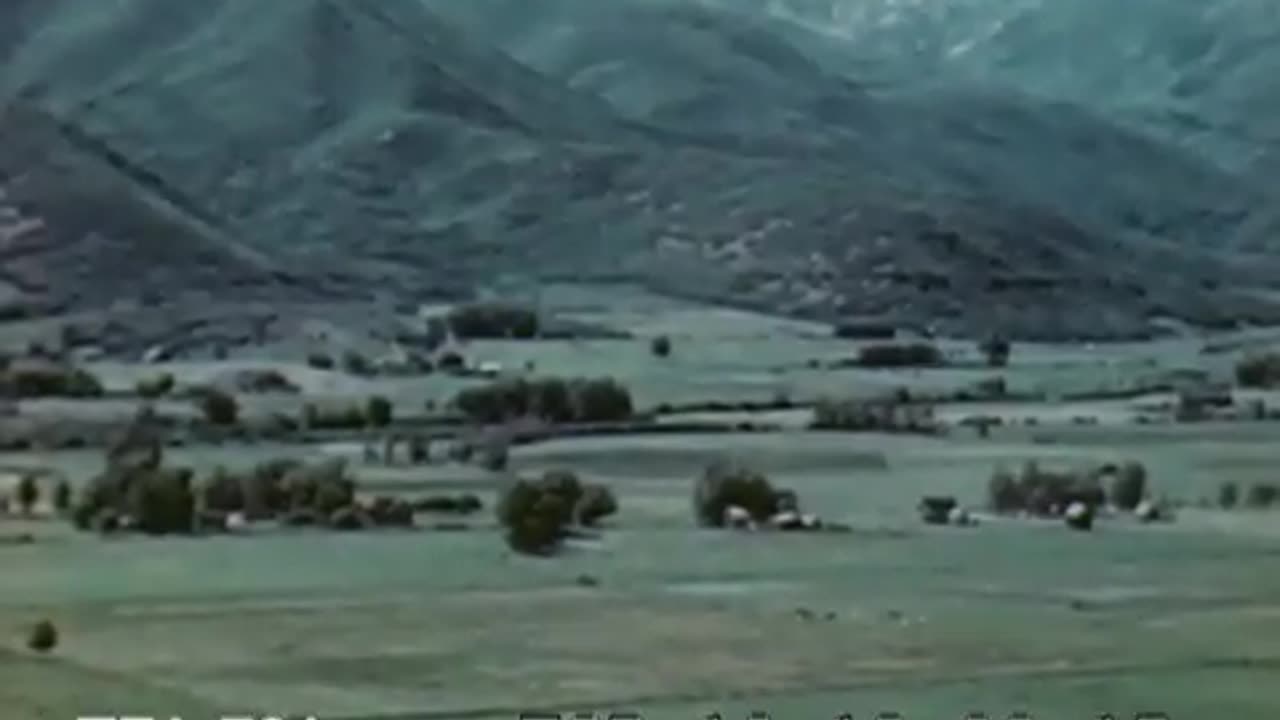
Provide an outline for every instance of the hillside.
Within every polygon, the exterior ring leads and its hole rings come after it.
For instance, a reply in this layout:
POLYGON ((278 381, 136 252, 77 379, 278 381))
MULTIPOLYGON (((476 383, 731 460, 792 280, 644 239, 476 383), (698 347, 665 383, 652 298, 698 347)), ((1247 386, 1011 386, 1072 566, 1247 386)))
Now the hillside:
POLYGON ((1030 338, 1145 335, 1163 317, 1216 326, 1242 319, 1275 322, 1280 310, 1251 289, 1272 281, 1277 264, 1268 256, 1237 257, 1233 248, 1267 248, 1269 189, 1237 164, 1216 160, 1203 145, 1151 129, 1107 103, 1026 91, 1023 83, 926 69, 914 80, 904 62, 846 49, 810 6, 737 2, 584 2, 293 0, 289 2, 129 0, 106 10, 95 0, 13 3, 0 10, 0 85, 11 109, 1 127, 0 185, 58 231, 24 253, 24 277, 43 272, 46 288, 18 287, 26 295, 44 293, 70 306, 136 296, 144 287, 119 273, 84 270, 116 267, 111 251, 149 269, 147 295, 257 288, 263 298, 431 298, 463 295, 500 275, 637 277, 670 292, 820 318, 879 314, 948 332, 979 333, 998 328, 1030 338))

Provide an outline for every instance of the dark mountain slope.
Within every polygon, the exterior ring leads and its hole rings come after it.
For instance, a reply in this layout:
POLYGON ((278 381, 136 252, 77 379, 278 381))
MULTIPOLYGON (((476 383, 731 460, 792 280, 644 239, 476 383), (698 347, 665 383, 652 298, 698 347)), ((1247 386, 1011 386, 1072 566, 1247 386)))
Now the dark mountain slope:
POLYGON ((75 306, 100 306, 118 299, 163 298, 177 292, 217 293, 234 287, 243 299, 296 296, 296 282, 260 253, 243 246, 187 199, 174 193, 160 179, 149 176, 75 129, 21 103, 12 103, 0 113, 0 211, 5 218, 0 247, 0 280, 7 288, 9 316, 75 306))

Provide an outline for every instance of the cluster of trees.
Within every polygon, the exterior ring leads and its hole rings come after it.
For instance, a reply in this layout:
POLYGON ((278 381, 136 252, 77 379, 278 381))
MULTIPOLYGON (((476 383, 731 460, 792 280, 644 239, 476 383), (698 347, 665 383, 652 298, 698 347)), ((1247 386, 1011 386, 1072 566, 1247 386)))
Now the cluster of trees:
POLYGON ((822 399, 814 405, 810 429, 822 430, 897 432, 915 432, 926 433, 935 432, 938 427, 933 415, 932 404, 912 401, 909 396, 875 401, 851 399, 822 399))
POLYGON ((632 417, 634 409, 630 390, 613 379, 564 379, 555 377, 529 380, 522 378, 502 380, 461 391, 452 401, 457 409, 476 422, 492 424, 525 417, 536 417, 552 423, 622 421, 632 417))
POLYGON ((727 460, 717 460, 706 467, 701 477, 695 482, 693 496, 693 509, 695 518, 699 525, 706 527, 723 527, 726 523, 726 511, 733 506, 746 511, 754 522, 763 523, 783 512, 799 512, 798 499, 794 491, 774 487, 764 474, 744 465, 727 460))
POLYGON ((346 461, 340 458, 312 464, 291 460, 276 460, 263 463, 246 472, 234 473, 220 467, 200 483, 190 468, 165 466, 162 441, 152 411, 144 408, 118 442, 108 449, 106 469, 87 484, 71 510, 71 519, 79 529, 100 531, 133 530, 152 535, 188 534, 200 531, 228 529, 233 513, 247 520, 276 519, 290 525, 320 525, 344 530, 379 525, 410 525, 414 510, 407 500, 380 498, 365 506, 356 500, 356 482, 348 475, 346 461))
MULTIPOLYGON (((42 496, 42 491, 37 477, 33 474, 24 474, 19 480, 14 490, 12 498, 0 496, 0 513, 9 512, 12 505, 16 505, 16 509, 22 516, 31 516, 42 496)), ((70 485, 64 480, 59 480, 54 486, 50 499, 54 512, 63 513, 70 509, 72 494, 70 485)))
POLYGON ((390 425, 394 417, 394 407, 391 401, 383 396, 371 396, 363 404, 353 403, 349 405, 326 407, 312 403, 305 404, 303 411, 303 423, 306 427, 314 429, 346 429, 381 428, 390 425))
POLYGON ((833 329, 833 336, 840 339, 855 340, 893 340, 897 335, 897 328, 891 324, 871 322, 849 322, 836 325, 833 329))
POLYGON ((215 426, 233 426, 239 421, 239 403, 235 396, 230 393, 220 389, 211 387, 203 387, 194 390, 196 401, 206 421, 215 426))
POLYGON ((462 339, 531 339, 537 337, 540 329, 540 320, 536 311, 515 305, 496 303, 478 303, 455 307, 448 315, 446 320, 454 335, 462 339))
POLYGON ((408 500, 380 496, 365 504, 356 499, 356 483, 347 473, 345 460, 338 459, 309 464, 291 460, 268 461, 240 474, 219 468, 200 483, 189 468, 167 468, 157 461, 158 453, 141 462, 109 464, 107 471, 92 480, 73 510, 72 520, 79 529, 106 532, 132 530, 152 535, 187 534, 230 529, 236 515, 245 521, 276 520, 288 526, 315 526, 341 530, 352 530, 378 526, 411 527, 415 510, 408 500))
POLYGON ((1235 367, 1236 382, 1242 387, 1257 388, 1269 388, 1280 384, 1280 354, 1270 353, 1262 353, 1248 356, 1240 360, 1235 367))
POLYGON ((615 514, 619 508, 617 501, 611 490, 603 485, 582 482, 573 472, 565 470, 550 470, 537 480, 516 479, 503 491, 496 509, 497 517, 505 532, 505 540, 511 549, 522 554, 547 555, 556 551, 573 531, 574 526, 596 527, 600 520, 615 514))
POLYGON ((410 502, 415 511, 442 514, 469 515, 477 512, 483 509, 483 504, 479 497, 471 493, 465 493, 454 496, 446 495, 435 495, 423 497, 410 502))
POLYGON ((1256 509, 1265 509, 1280 505, 1280 485, 1272 483, 1260 482, 1250 485, 1242 498, 1239 486, 1234 483, 1228 482, 1219 486, 1218 505, 1224 509, 1232 509, 1242 504, 1246 507, 1256 509))
POLYGON ((988 487, 988 501, 991 508, 998 513, 1024 512, 1039 516, 1060 516, 1071 504, 1078 503, 1095 510, 1109 502, 1119 510, 1134 511, 1147 496, 1147 473, 1144 465, 1135 461, 1127 461, 1118 466, 1108 465, 1089 471, 1055 471, 1043 469, 1033 461, 1025 464, 1018 476, 1003 468, 998 468, 991 476, 988 487), (1109 492, 1103 481, 1108 478, 1112 479, 1109 492))
POLYGON ((77 398, 98 397, 104 393, 104 387, 96 376, 78 367, 49 360, 40 359, 36 360, 0 361, 0 395, 23 398, 64 397, 77 398))
POLYGON ((944 356, 939 348, 929 343, 919 342, 915 343, 878 343, 866 345, 860 349, 857 358, 857 364, 863 367, 874 368, 923 367, 935 367, 944 364, 944 356))

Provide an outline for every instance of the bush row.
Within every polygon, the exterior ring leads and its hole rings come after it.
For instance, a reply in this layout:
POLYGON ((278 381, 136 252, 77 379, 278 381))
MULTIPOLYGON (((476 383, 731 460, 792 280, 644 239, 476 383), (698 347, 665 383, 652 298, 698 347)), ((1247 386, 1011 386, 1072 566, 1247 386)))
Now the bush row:
POLYGON ((1132 512, 1147 496, 1147 475, 1145 467, 1141 463, 1129 461, 1117 466, 1109 465, 1090 471, 1056 471, 1043 469, 1035 462, 1026 463, 1018 476, 1003 468, 999 468, 992 474, 988 487, 988 503, 993 510, 1000 513, 1023 512, 1041 516, 1056 516, 1062 514, 1072 503, 1080 503, 1090 508, 1097 508, 1106 505, 1108 500, 1118 508, 1132 512), (1106 478, 1111 478, 1110 494, 1104 484, 1106 478))
POLYGON ((628 389, 613 379, 576 379, 548 378, 529 380, 519 378, 499 381, 461 391, 453 400, 455 407, 473 421, 492 424, 524 417, 536 417, 552 423, 619 421, 629 419, 633 413, 633 401, 628 389))
POLYGON ((101 396, 104 391, 103 385, 96 376, 82 369, 58 363, 41 361, 37 362, 16 362, 0 370, 0 396, 25 398, 64 397, 80 398, 101 396))

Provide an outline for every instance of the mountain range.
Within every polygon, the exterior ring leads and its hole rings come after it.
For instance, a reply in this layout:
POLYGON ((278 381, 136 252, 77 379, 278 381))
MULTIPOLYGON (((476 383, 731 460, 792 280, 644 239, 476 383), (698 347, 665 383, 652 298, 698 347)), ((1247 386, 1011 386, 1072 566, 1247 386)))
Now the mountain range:
POLYGON ((144 297, 157 304, 191 293, 265 301, 461 298, 501 276, 635 280, 672 294, 826 320, 875 317, 956 334, 1008 333, 1030 339, 1093 339, 1148 336, 1175 321, 1209 328, 1280 320, 1276 173, 1280 132, 1272 123, 1280 12, 1261 0, 1051 3, 1046 0, 466 0, 202 0, 10 0, 0 11, 0 219, 23 232, 0 230, 0 302, 51 314, 144 297))

